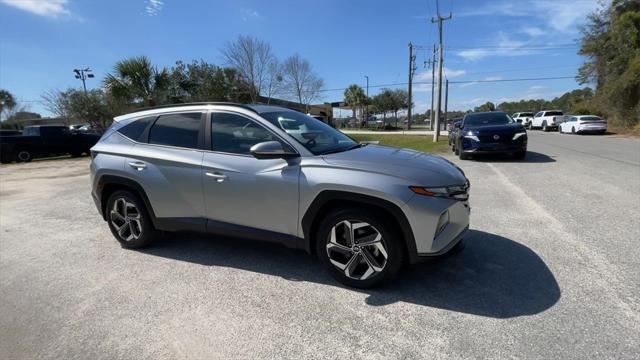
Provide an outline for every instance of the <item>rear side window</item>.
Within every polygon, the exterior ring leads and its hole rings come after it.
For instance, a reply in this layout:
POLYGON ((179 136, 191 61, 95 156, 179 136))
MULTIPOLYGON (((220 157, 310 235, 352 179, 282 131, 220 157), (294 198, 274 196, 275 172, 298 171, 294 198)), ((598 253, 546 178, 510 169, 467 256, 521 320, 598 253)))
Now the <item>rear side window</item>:
POLYGON ((562 116, 563 114, 562 112, 558 111, 549 111, 545 113, 545 116, 562 116))
POLYGON ((153 116, 151 117, 147 117, 136 120, 118 130, 117 131, 128 138, 135 141, 139 141, 140 137, 148 125, 150 123, 157 117, 153 116))
POLYGON ((154 144, 188 148, 198 148, 198 136, 201 123, 201 113, 183 113, 177 114, 161 115, 151 128, 149 134, 149 143, 154 144))

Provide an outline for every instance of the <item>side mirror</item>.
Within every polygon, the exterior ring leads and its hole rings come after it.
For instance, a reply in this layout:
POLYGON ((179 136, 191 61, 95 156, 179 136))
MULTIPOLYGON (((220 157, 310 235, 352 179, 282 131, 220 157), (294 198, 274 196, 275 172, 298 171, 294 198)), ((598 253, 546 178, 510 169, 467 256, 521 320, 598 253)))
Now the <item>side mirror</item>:
POLYGON ((290 150, 286 150, 280 142, 276 141, 268 141, 255 144, 250 148, 250 152, 255 158, 260 159, 265 159, 290 158, 299 156, 299 154, 290 150))

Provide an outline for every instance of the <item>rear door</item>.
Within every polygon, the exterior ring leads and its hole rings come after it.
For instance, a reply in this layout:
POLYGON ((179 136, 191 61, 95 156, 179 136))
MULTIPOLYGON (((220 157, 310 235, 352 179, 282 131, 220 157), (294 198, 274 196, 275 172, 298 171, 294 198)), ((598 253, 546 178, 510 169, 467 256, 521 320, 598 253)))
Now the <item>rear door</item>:
POLYGON ((238 113, 220 111, 211 114, 211 118, 208 122, 207 139, 209 151, 205 152, 203 161, 202 178, 207 215, 210 220, 208 225, 220 232, 220 227, 250 231, 250 228, 297 236, 298 208, 298 182, 300 173, 299 158, 289 160, 279 159, 257 159, 250 154, 250 147, 257 143, 267 141, 278 141, 289 147, 284 140, 253 119, 238 113), (241 229, 229 225, 235 225, 245 228, 241 229))
POLYGON ((205 214, 202 196, 201 170, 203 155, 202 147, 203 143, 204 119, 204 113, 200 111, 191 111, 162 114, 155 121, 145 129, 143 134, 132 149, 130 155, 125 162, 125 167, 132 178, 141 184, 147 194, 155 215, 160 220, 170 225, 172 230, 190 230, 203 231, 205 214))

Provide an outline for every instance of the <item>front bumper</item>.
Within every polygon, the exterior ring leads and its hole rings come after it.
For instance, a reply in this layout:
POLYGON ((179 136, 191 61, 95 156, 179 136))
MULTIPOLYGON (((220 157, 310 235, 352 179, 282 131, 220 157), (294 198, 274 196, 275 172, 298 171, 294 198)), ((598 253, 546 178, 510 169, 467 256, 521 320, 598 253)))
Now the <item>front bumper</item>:
POLYGON ((405 213, 410 224, 414 237, 416 247, 411 252, 411 256, 412 260, 417 260, 421 257, 438 256, 448 252, 452 248, 461 241, 469 227, 469 223, 470 209, 468 201, 463 201, 451 199, 416 195, 409 200, 404 206, 403 212, 405 213), (448 212, 448 224, 437 234, 438 221, 444 212, 448 212))
POLYGON ((477 141, 467 138, 463 138, 462 149, 463 153, 511 153, 523 151, 526 151, 527 147, 527 138, 525 136, 518 139, 507 142, 485 142, 477 141))

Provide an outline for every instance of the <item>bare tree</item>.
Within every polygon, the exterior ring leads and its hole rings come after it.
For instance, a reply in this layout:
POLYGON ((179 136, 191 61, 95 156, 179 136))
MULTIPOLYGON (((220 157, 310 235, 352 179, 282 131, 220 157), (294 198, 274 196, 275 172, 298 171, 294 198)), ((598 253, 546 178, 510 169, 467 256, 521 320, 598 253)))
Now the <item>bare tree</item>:
POLYGON ((300 104, 304 104, 308 113, 310 103, 318 98, 321 90, 324 85, 324 81, 314 73, 310 64, 307 60, 302 58, 298 54, 294 54, 285 60, 283 64, 283 72, 286 88, 300 104))
POLYGON ((226 63, 237 70, 242 78, 250 85, 249 94, 252 102, 257 102, 259 94, 268 93, 272 90, 273 81, 270 81, 271 68, 276 60, 272 53, 271 46, 267 43, 253 37, 240 35, 236 41, 227 43, 221 51, 226 63))
POLYGON ((271 103, 270 102, 271 98, 278 96, 282 93, 283 87, 283 75, 282 66, 276 58, 274 57, 272 61, 268 67, 268 73, 267 84, 265 88, 265 94, 268 98, 267 104, 271 103))
POLYGON ((68 120, 70 116, 70 94, 72 90, 63 91, 57 90, 49 90, 44 93, 41 97, 42 98, 44 107, 50 112, 55 115, 66 120, 68 120))

